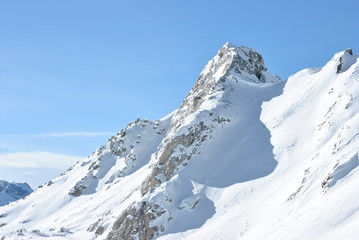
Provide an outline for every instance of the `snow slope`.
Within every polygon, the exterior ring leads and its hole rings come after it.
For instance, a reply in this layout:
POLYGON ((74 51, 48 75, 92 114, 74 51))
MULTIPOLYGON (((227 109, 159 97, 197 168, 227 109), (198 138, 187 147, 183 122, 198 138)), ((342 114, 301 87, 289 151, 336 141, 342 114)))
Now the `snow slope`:
POLYGON ((154 121, 138 119, 110 139, 108 143, 58 177, 41 187, 25 199, 0 208, 0 235, 5 239, 112 239, 283 239, 355 239, 356 228, 359 223, 358 157, 359 149, 359 107, 357 99, 359 95, 359 68, 358 57, 349 50, 338 53, 322 69, 307 69, 291 76, 285 85, 279 78, 267 72, 261 55, 249 48, 226 43, 201 73, 195 85, 177 110, 161 120, 154 121))
POLYGON ((10 183, 4 180, 0 180, 0 207, 9 203, 25 197, 33 191, 30 186, 26 183, 16 183, 14 182, 10 183))

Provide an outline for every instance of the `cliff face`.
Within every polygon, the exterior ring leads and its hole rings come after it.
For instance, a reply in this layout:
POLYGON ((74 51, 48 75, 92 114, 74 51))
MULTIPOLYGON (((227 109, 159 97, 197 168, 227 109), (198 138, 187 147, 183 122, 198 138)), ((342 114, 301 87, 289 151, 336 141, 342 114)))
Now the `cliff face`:
POLYGON ((359 123, 358 119, 359 75, 358 57, 349 50, 338 53, 322 69, 306 69, 291 76, 285 85, 278 77, 268 73, 261 55, 252 49, 226 43, 202 71, 192 89, 178 109, 166 117, 155 121, 139 119, 131 123, 90 156, 74 165, 61 175, 38 189, 26 199, 0 209, 0 227, 5 237, 29 239, 35 237, 52 237, 68 239, 139 239, 143 240, 158 239, 327 239, 343 236, 347 239, 354 239, 358 219, 357 210, 359 206, 358 181, 359 123))

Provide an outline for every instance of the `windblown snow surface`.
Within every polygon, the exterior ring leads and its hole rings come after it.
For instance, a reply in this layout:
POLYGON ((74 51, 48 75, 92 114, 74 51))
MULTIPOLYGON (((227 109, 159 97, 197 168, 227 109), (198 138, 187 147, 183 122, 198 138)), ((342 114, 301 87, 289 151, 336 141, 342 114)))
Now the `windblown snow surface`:
POLYGON ((159 239, 163 240, 194 239, 219 240, 286 239, 357 239, 359 223, 359 139, 359 67, 358 56, 347 50, 336 54, 323 68, 303 70, 293 75, 284 83, 277 77, 267 72, 261 55, 252 49, 227 43, 218 52, 201 73, 195 85, 178 109, 163 119, 153 121, 139 119, 131 123, 90 156, 74 165, 60 176, 47 183, 26 198, 0 208, 0 235, 5 239, 159 239))

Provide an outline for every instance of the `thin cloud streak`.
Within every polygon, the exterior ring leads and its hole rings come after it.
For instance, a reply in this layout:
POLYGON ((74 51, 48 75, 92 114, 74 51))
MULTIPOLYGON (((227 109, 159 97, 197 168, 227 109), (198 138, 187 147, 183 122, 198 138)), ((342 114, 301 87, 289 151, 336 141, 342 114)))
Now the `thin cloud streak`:
POLYGON ((42 168, 63 169, 64 167, 68 167, 79 161, 85 159, 84 157, 76 156, 46 152, 42 152, 26 152, 10 153, 0 154, 0 166, 12 167, 19 168, 25 168, 29 169, 34 168, 42 168))
POLYGON ((32 134, 4 134, 0 135, 0 137, 18 137, 37 138, 56 137, 83 137, 102 136, 111 135, 114 133, 110 132, 55 132, 53 133, 32 134))

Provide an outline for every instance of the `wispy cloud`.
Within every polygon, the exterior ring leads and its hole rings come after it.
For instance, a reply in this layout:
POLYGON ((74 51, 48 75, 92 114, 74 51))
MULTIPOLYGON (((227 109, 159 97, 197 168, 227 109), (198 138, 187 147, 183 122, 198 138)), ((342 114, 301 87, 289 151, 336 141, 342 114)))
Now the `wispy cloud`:
POLYGON ((28 152, 10 153, 0 154, 0 166, 14 167, 19 168, 44 168, 63 169, 72 165, 78 161, 84 159, 84 157, 60 154, 48 152, 43 152, 37 151, 39 152, 28 152))
POLYGON ((54 133, 50 133, 30 134, 1 134, 0 137, 20 137, 37 138, 56 137, 83 137, 100 136, 104 136, 114 134, 111 132, 52 132, 54 133))

